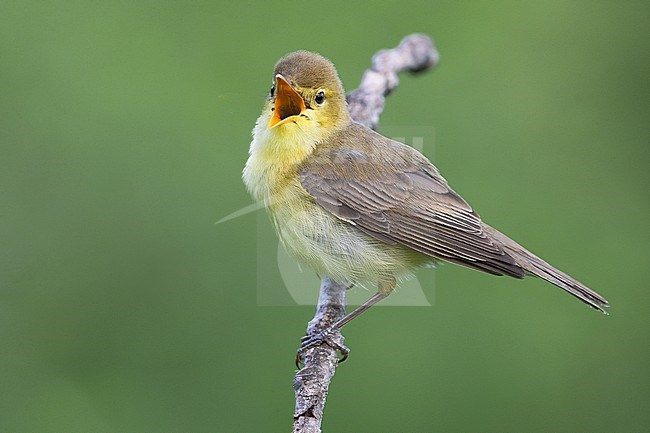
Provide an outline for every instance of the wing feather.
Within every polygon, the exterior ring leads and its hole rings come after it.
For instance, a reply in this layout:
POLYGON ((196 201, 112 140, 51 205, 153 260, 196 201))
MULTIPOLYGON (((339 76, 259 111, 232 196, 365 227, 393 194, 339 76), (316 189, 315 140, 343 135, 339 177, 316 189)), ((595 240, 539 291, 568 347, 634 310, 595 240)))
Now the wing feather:
POLYGON ((297 173, 302 186, 322 208, 383 242, 394 244, 399 243, 427 255, 495 274, 523 277, 524 273, 511 256, 485 232, 481 219, 463 199, 450 188, 434 166, 414 149, 352 124, 347 134, 341 134, 318 146, 312 155, 297 173))

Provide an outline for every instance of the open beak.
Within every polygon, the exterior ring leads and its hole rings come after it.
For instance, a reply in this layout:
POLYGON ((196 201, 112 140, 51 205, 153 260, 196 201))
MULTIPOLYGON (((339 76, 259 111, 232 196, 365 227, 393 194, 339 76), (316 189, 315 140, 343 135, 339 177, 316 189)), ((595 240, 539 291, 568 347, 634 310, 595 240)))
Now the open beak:
POLYGON ((276 97, 274 105, 273 114, 268 124, 268 128, 272 128, 285 122, 293 116, 300 115, 305 109, 305 105, 302 98, 291 86, 281 74, 277 74, 275 77, 275 87, 276 97))

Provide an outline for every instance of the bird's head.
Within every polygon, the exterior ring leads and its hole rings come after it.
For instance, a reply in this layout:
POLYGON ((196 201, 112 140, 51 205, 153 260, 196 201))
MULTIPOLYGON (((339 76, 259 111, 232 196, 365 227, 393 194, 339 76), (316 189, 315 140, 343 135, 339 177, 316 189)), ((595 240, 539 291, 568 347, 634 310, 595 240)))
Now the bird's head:
POLYGON ((268 96, 261 119, 266 120, 266 128, 276 133, 304 133, 318 140, 324 138, 329 132, 333 132, 349 122, 350 118, 347 108, 343 87, 333 64, 321 55, 305 51, 297 51, 286 56, 279 60, 275 67, 273 75, 273 83, 268 96))

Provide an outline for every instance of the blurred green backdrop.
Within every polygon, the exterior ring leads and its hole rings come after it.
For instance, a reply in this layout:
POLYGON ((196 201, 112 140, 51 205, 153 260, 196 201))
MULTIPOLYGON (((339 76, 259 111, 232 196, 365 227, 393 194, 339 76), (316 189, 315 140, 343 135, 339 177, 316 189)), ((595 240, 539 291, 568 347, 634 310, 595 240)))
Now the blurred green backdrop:
MULTIPOLYGON (((435 162, 450 182, 490 223, 605 295, 613 305, 607 318, 541 281, 497 278, 449 265, 419 274, 433 307, 377 308, 349 326, 345 333, 353 355, 334 377, 323 426, 330 432, 640 432, 650 430, 649 174, 650 96, 649 2, 380 2, 354 5, 348 1, 316 7, 290 2, 37 2, 4 0, 0 5, 0 390, 0 432, 288 432, 293 408, 293 354, 314 307, 259 307, 257 300, 257 214, 215 225, 216 220, 251 203, 240 179, 253 125, 270 84, 273 64, 282 54, 301 48, 319 51, 334 61, 347 88, 355 88, 373 53, 416 31, 433 35, 442 57, 438 71, 416 78, 404 76, 397 91, 389 97, 381 126, 422 125, 436 129, 435 162)), ((316 299, 318 287, 304 287, 316 299)))

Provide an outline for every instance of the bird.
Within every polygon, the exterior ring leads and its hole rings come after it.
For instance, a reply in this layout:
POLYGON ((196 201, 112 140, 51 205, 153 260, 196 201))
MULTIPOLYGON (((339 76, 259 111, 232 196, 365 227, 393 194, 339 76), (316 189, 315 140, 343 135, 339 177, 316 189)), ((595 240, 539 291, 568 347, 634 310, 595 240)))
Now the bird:
POLYGON ((386 137, 352 119, 347 108, 344 88, 333 63, 319 54, 302 50, 285 55, 275 65, 271 87, 253 130, 249 153, 242 175, 244 183, 254 199, 262 202, 284 247, 298 262, 339 283, 349 285, 376 285, 378 291, 364 303, 337 322, 321 335, 303 341, 301 351, 324 342, 340 350, 346 357, 348 349, 327 339, 329 335, 390 294, 401 279, 410 277, 418 270, 445 261, 494 275, 518 278, 534 276, 557 286, 602 313, 609 304, 606 299, 577 280, 549 264, 485 222, 466 201, 451 188, 435 166, 416 149, 386 137))

